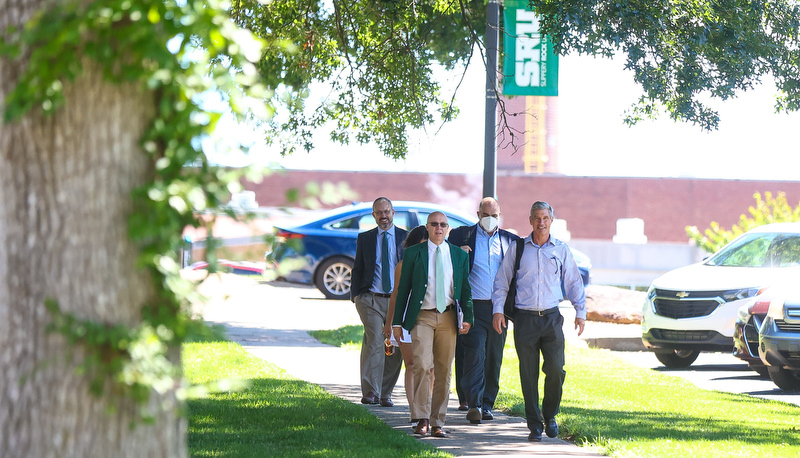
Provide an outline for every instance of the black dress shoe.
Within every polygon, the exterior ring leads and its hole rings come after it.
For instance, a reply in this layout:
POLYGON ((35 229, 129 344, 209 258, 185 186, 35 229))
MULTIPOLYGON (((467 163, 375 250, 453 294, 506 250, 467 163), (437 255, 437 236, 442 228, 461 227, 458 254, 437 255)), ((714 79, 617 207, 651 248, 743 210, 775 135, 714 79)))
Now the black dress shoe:
POLYGON ((546 420, 546 424, 545 431, 548 437, 553 438, 554 438, 558 436, 558 425, 555 419, 551 418, 552 419, 546 420))
POLYGON ((470 408, 466 416, 467 419, 473 424, 480 424, 482 415, 481 414, 481 409, 472 407, 474 408, 470 408))
POLYGON ((482 411, 482 415, 481 419, 486 421, 495 419, 490 409, 483 409, 482 411))
POLYGON ((528 441, 535 442, 541 442, 542 440, 542 433, 541 429, 536 429, 532 431, 531 432, 528 437, 528 441))
POLYGON ((420 419, 417 425, 414 429, 414 433, 416 434, 423 435, 427 435, 429 430, 429 420, 427 419, 420 419))
POLYGON ((373 392, 368 392, 368 394, 364 397, 362 397, 361 402, 362 404, 373 405, 379 404, 380 402, 379 398, 372 393, 373 392))
POLYGON ((469 407, 467 403, 460 403, 460 404, 458 408, 459 411, 468 411, 469 409, 469 407))

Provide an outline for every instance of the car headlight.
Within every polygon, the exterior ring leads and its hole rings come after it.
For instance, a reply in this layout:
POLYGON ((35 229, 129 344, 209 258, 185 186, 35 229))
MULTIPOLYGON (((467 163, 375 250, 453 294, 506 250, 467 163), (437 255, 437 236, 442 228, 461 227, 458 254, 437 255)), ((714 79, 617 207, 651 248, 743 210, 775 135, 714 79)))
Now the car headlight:
POLYGON ((773 319, 777 319, 781 320, 784 319, 784 300, 779 298, 775 298, 770 304, 767 315, 773 319))
POLYGON ((656 295, 655 287, 651 284, 647 291, 645 304, 644 305, 645 309, 649 307, 652 312, 655 312, 655 307, 654 303, 656 295))
POLYGON ((746 299, 754 297, 763 292, 763 288, 749 288, 734 290, 727 291, 722 294, 722 297, 725 302, 729 302, 733 301, 746 299))
POLYGON ((748 302, 748 303, 738 308, 738 320, 742 323, 746 323, 749 319, 750 314, 749 313, 750 302, 748 302))

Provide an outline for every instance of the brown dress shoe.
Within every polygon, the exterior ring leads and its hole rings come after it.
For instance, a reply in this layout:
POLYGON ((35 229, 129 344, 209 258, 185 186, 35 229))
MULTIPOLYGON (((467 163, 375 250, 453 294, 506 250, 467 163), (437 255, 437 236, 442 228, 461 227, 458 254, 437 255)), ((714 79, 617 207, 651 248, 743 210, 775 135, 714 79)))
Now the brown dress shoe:
POLYGON ((445 438, 448 436, 447 435, 441 426, 433 426, 431 430, 431 436, 439 438, 445 438))
POLYGON ((423 435, 427 435, 429 430, 429 420, 427 419, 420 419, 417 425, 414 429, 414 433, 416 434, 423 435))
POLYGON ((362 397, 361 402, 363 404, 372 405, 379 404, 380 402, 379 398, 372 392, 370 390, 365 397, 362 397))
POLYGON ((380 405, 383 407, 393 407, 394 405, 393 400, 392 402, 391 398, 383 398, 381 399, 380 400, 380 405))

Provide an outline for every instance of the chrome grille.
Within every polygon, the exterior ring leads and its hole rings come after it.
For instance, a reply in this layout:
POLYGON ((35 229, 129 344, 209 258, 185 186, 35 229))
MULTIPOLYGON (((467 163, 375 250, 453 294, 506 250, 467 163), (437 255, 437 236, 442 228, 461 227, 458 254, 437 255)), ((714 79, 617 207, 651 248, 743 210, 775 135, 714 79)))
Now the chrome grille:
POLYGON ((786 332, 800 333, 800 323, 787 323, 785 320, 777 319, 774 321, 779 330, 786 332))
POLYGON ((676 319, 700 317, 709 315, 720 305, 720 301, 713 299, 699 299, 686 300, 668 299, 661 297, 655 297, 654 302, 656 314, 666 317, 676 319))
POLYGON ((687 293, 691 299, 717 299, 730 292, 725 290, 709 291, 691 291, 669 290, 657 288, 655 290, 655 295, 659 297, 670 298, 675 299, 679 298, 678 294, 687 293))
POLYGON ((744 327, 743 331, 745 340, 751 356, 758 357, 759 335, 759 330, 763 321, 763 315, 753 315, 746 325, 744 327))

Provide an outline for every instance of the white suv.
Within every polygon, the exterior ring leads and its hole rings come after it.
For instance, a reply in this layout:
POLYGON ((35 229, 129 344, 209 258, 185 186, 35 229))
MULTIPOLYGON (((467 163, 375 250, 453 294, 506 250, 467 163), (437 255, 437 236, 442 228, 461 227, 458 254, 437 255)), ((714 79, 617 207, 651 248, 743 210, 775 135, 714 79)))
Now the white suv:
POLYGON ((669 368, 684 368, 692 364, 701 351, 732 351, 734 326, 739 307, 774 283, 800 278, 800 223, 776 223, 758 227, 743 234, 702 262, 670 271, 652 282, 643 307, 642 338, 645 347, 654 352, 659 361, 669 368))

